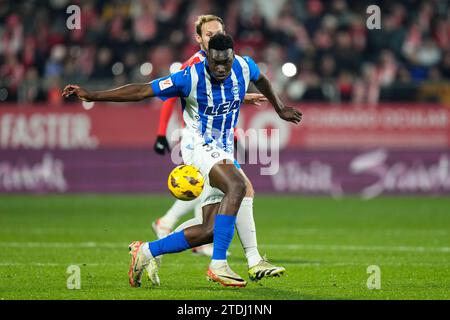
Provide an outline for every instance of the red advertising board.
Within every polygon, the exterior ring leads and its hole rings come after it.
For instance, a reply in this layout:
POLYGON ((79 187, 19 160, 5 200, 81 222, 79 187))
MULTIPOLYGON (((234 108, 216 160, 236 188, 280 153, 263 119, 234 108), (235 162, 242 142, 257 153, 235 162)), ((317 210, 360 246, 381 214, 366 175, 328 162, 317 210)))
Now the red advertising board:
POLYGON ((315 105, 298 105, 303 114, 303 120, 300 126, 296 126, 286 122, 277 117, 270 108, 259 109, 250 107, 245 108, 241 123, 244 128, 275 127, 280 129, 281 147, 304 147, 313 149, 356 148, 384 147, 407 148, 432 148, 449 146, 450 140, 450 113, 448 108, 434 105, 421 105, 411 106, 381 105, 376 107, 315 105))
MULTIPOLYGON (((304 118, 300 126, 283 121, 268 107, 243 106, 240 115, 241 139, 246 139, 247 130, 277 128, 282 151, 278 155, 258 153, 257 162, 236 156, 258 192, 343 195, 354 194, 369 198, 384 194, 416 194, 441 195, 450 193, 450 132, 449 109, 434 105, 399 106, 382 105, 375 108, 302 104, 297 106, 303 113, 304 118), (262 173, 270 166, 272 174, 262 173)), ((177 164, 172 156, 178 150, 174 147, 171 154, 162 157, 152 150, 157 130, 160 104, 155 102, 149 105, 95 104, 94 109, 86 110, 79 105, 50 108, 43 106, 22 107, 0 105, 0 193, 29 192, 33 193, 66 192, 167 192, 166 181, 170 170, 177 164)), ((169 124, 169 135, 181 126, 180 112, 175 112, 169 124)), ((268 130, 261 131, 273 135, 268 130)))
MULTIPOLYGON (((387 147, 404 148, 444 148, 450 146, 450 112, 447 108, 434 105, 406 106, 383 105, 373 108, 302 104, 297 106, 303 113, 302 125, 294 125, 280 119, 270 107, 242 106, 238 126, 245 130, 250 129, 278 128, 281 148, 295 148, 322 149, 387 147)), ((135 106, 97 104, 90 110, 85 110, 80 105, 56 108, 4 106, 0 107, 0 149, 58 149, 69 150, 80 149, 149 147, 154 141, 159 117, 159 104, 135 106)), ((176 112, 168 131, 181 126, 180 112, 176 112)))

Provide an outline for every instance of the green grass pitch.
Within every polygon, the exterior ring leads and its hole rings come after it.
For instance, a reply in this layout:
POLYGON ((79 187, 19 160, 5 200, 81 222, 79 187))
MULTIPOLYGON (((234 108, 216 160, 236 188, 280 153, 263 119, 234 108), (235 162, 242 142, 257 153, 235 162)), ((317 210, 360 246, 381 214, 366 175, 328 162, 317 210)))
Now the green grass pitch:
MULTIPOLYGON (((133 240, 155 240, 151 227, 152 220, 164 213, 174 200, 168 196, 128 195, 13 196, 0 195, 0 299, 239 299, 268 299, 450 299, 450 198, 408 198, 386 197, 368 201, 352 198, 337 200, 325 197, 276 197, 259 194, 256 199, 254 208, 260 252, 265 253, 271 262, 285 266, 288 272, 284 277, 248 284, 246 288, 227 288, 206 281, 205 273, 209 258, 193 256, 190 251, 165 256, 160 273, 161 287, 153 287, 145 280, 141 288, 131 288, 128 283, 127 273, 129 265, 128 244, 133 240), (77 264, 81 271, 81 290, 67 290, 67 266, 77 264), (381 288, 369 290, 366 283, 370 275, 367 271, 369 265, 378 265, 381 271, 381 288)), ((235 271, 247 277, 246 261, 236 234, 231 247, 230 264, 235 271)))

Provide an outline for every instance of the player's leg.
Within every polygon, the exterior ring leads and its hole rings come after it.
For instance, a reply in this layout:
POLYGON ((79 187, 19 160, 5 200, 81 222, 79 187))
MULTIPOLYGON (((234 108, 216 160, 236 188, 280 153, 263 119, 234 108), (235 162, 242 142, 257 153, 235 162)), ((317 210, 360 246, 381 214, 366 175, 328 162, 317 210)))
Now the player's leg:
MULTIPOLYGON (((260 280, 261 278, 281 276, 285 271, 285 267, 276 266, 268 262, 259 252, 257 242, 257 235, 253 211, 254 190, 251 182, 240 167, 238 163, 234 162, 239 171, 244 176, 246 183, 246 194, 241 203, 241 205, 237 215, 236 224, 236 229, 247 259, 249 276, 251 280, 260 280)), ((180 231, 188 227, 202 223, 202 219, 198 213, 198 209, 196 206, 196 217, 185 222, 178 227, 177 227, 176 231, 180 231)), ((212 243, 191 249, 205 255, 212 256, 213 247, 212 243), (197 249, 201 247, 201 251, 197 249)), ((205 188, 205 192, 209 192, 209 190, 205 188)), ((229 255, 227 251, 227 256, 229 255)))
MULTIPOLYGON (((202 224, 189 227, 184 229, 184 233, 188 242, 193 246, 197 246, 207 243, 211 243, 214 235, 218 232, 220 240, 222 233, 221 226, 225 223, 227 231, 222 231, 229 233, 234 230, 234 225, 239 207, 246 191, 245 182, 242 176, 233 164, 225 163, 221 163, 213 166, 214 167, 210 170, 209 181, 212 187, 221 190, 221 199, 207 203, 203 208, 203 215, 202 224), (222 219, 226 222, 215 223, 222 219), (229 219, 233 224, 228 223, 229 219), (215 230, 217 226, 220 230, 215 230)), ((227 245, 228 240, 224 240, 223 246, 220 244, 215 249, 218 257, 224 257, 223 247, 227 245)))
POLYGON ((246 192, 245 180, 233 163, 223 163, 212 168, 209 177, 211 186, 218 189, 223 193, 223 197, 219 205, 218 213, 215 217, 214 221, 213 242, 213 256, 207 274, 208 280, 218 282, 226 286, 245 286, 246 282, 239 275, 232 271, 227 262, 226 258, 226 254, 233 237, 237 214, 243 198, 246 192))
MULTIPOLYGON (((196 217, 192 219, 186 221, 177 227, 174 231, 174 233, 181 232, 190 227, 197 226, 201 229, 196 228, 192 229, 195 232, 199 232, 202 234, 206 234, 206 229, 210 228, 211 230, 213 227, 213 219, 204 219, 211 225, 202 225, 203 221, 202 207, 200 205, 200 217, 196 217)), ((157 263, 149 264, 146 268, 149 280, 156 285, 160 284, 159 276, 158 275, 158 271, 162 257, 162 255, 155 259, 157 263)), ((205 216, 212 217, 217 213, 218 209, 218 205, 214 206, 208 206, 204 209, 205 213, 205 216)), ((211 243, 205 244, 200 247, 207 245, 211 245, 211 243)), ((202 241, 210 241, 208 238, 202 241)), ((199 247, 194 247, 193 250, 199 247)))
POLYGON ((198 206, 200 205, 200 197, 191 201, 176 200, 169 210, 162 216, 156 220, 152 223, 152 227, 155 233, 159 239, 164 237, 171 233, 180 218, 188 213, 198 206))
MULTIPOLYGON (((236 229, 247 259, 249 276, 251 280, 259 280, 262 278, 268 278, 282 275, 285 271, 285 267, 276 266, 270 263, 260 255, 257 243, 257 235, 253 211, 254 190, 251 182, 245 174, 242 169, 239 170, 246 180, 247 188, 246 194, 241 204, 236 221, 236 229)), ((196 209, 196 217, 185 222, 177 227, 175 231, 180 231, 188 227, 202 223, 202 217, 198 215, 198 206, 196 209)), ((204 255, 212 256, 213 246, 212 244, 208 244, 191 249, 194 250, 199 250, 196 248, 208 248, 206 249, 202 249, 204 255)), ((236 164, 239 169, 241 167, 236 164)), ((227 251, 227 257, 229 254, 227 251)))
POLYGON ((217 163, 211 168, 209 176, 209 183, 211 187, 211 192, 204 190, 211 195, 204 200, 206 204, 203 208, 203 220, 201 225, 197 225, 184 229, 184 235, 188 243, 192 246, 197 246, 214 241, 213 256, 207 272, 207 278, 226 286, 237 286, 241 287, 246 285, 246 281, 230 269, 226 259, 226 253, 232 240, 234 233, 234 226, 236 222, 236 216, 242 200, 246 193, 245 180, 234 165, 228 161, 224 161, 221 163, 217 163), (208 202, 214 202, 214 204, 209 204, 208 202), (215 195, 214 190, 218 191, 215 195))
POLYGON ((178 232, 183 230, 189 227, 196 225, 202 224, 202 218, 195 217, 193 218, 188 220, 184 222, 177 227, 175 228, 174 232, 178 232))
POLYGON ((246 194, 242 201, 237 217, 236 224, 237 232, 246 256, 249 269, 259 263, 262 259, 257 247, 257 242, 256 229, 253 212, 254 189, 250 181, 241 168, 239 164, 236 161, 235 164, 244 178, 246 183, 246 194))
MULTIPOLYGON (((197 204, 195 208, 195 217, 184 222, 177 227, 173 232, 177 232, 185 229, 192 226, 202 224, 203 219, 202 214, 203 216, 202 206, 201 204, 197 204)), ((204 256, 212 257, 213 253, 213 245, 212 243, 208 243, 197 247, 192 248, 192 252, 197 255, 204 256)), ((227 251, 227 257, 231 254, 227 251)))
MULTIPOLYGON (((233 237, 236 217, 240 204, 246 192, 245 180, 233 164, 223 160, 222 163, 215 163, 209 171, 209 181, 211 185, 221 190, 224 195, 222 200, 219 206, 215 205, 214 208, 218 208, 218 214, 204 214, 202 224, 190 227, 182 231, 173 233, 161 239, 147 243, 135 242, 130 245, 130 249, 132 256, 132 262, 129 273, 130 279, 131 286, 140 286, 141 279, 144 269, 148 270, 151 280, 152 275, 156 273, 159 266, 159 262, 156 258, 163 254, 180 252, 190 248, 212 242, 214 236, 214 246, 213 259, 210 266, 210 270, 225 270, 234 275, 226 262, 226 253, 233 237), (153 271, 146 266, 154 267, 153 271)), ((246 282, 241 278, 236 275, 231 281, 231 283, 221 283, 225 285, 245 286, 246 282)), ((159 284, 159 280, 152 282, 155 284, 159 284)))
MULTIPOLYGON (((214 237, 213 257, 209 270, 230 271, 229 274, 233 274, 226 263, 226 252, 233 238, 237 212, 246 192, 245 180, 234 165, 232 156, 221 149, 212 145, 205 144, 203 139, 187 133, 183 135, 181 149, 184 162, 198 167, 206 178, 204 183, 221 191, 218 213, 214 215, 204 215, 202 225, 189 227, 183 231, 173 233, 161 239, 147 243, 138 242, 130 246, 132 261, 130 268, 130 283, 134 286, 140 286, 142 274, 146 268, 152 279, 152 274, 156 272, 158 268, 157 257, 164 254, 180 252, 193 247, 212 242, 214 237), (214 219, 214 227, 211 229, 211 219, 214 219), (147 266, 155 266, 154 270, 149 270, 147 266)), ((246 282, 236 275, 235 279, 229 279, 231 283, 220 282, 225 285, 245 286, 246 282)))
POLYGON ((281 275, 285 272, 285 268, 273 265, 260 255, 257 244, 257 238, 256 227, 254 219, 253 208, 254 190, 250 181, 243 171, 244 170, 240 169, 241 174, 243 175, 246 181, 247 187, 246 195, 242 201, 237 217, 236 224, 236 229, 246 256, 248 265, 248 272, 250 279, 256 281, 266 277, 276 277, 281 275))
POLYGON ((203 215, 202 204, 205 198, 205 194, 206 194, 211 191, 211 188, 207 182, 206 180, 205 183, 204 188, 200 196, 194 200, 195 202, 194 214, 194 218, 188 220, 178 226, 174 231, 174 232, 178 232, 192 226, 202 224, 203 219, 203 215))

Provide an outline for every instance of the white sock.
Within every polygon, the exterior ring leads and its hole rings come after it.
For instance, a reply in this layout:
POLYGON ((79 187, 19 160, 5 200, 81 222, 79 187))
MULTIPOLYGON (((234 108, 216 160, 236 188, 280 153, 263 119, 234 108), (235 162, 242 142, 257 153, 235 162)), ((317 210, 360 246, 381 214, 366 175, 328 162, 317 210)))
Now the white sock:
POLYGON ((259 263, 262 259, 257 247, 256 229, 253 214, 253 198, 249 197, 246 197, 242 200, 240 208, 237 215, 236 224, 236 228, 243 248, 248 262, 248 267, 250 268, 259 263))
POLYGON ((210 267, 213 268, 218 268, 222 266, 224 265, 222 264, 227 264, 227 260, 218 260, 212 259, 210 263, 210 267))
POLYGON ((196 217, 186 221, 177 227, 174 232, 177 232, 185 229, 194 225, 202 224, 202 219, 196 217))
POLYGON ((160 222, 166 227, 172 230, 181 217, 185 215, 194 209, 198 202, 200 202, 200 196, 199 198, 189 201, 176 200, 172 207, 167 211, 165 215, 160 218, 160 222))
POLYGON ((153 254, 152 256, 149 246, 149 242, 148 242, 144 244, 140 248, 142 252, 147 259, 149 259, 153 258, 153 254))
POLYGON ((188 220, 183 223, 176 228, 175 231, 176 232, 183 230, 194 225, 201 224, 202 224, 203 219, 201 203, 199 202, 198 202, 195 207, 195 211, 194 209, 195 214, 195 218, 188 220))

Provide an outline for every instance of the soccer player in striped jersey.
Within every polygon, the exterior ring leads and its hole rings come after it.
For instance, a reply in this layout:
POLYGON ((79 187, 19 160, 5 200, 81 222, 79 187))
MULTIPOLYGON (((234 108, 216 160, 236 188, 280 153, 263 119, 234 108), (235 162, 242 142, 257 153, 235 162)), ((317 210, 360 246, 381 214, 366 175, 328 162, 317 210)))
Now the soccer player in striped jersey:
POLYGON ((156 96, 165 99, 172 97, 181 97, 185 126, 182 137, 181 148, 183 160, 186 164, 197 166, 205 177, 205 187, 203 191, 203 219, 202 223, 171 234, 161 239, 150 242, 135 241, 130 245, 131 263, 129 273, 130 285, 140 287, 142 275, 147 268, 154 283, 158 283, 157 271, 159 267, 158 257, 163 254, 179 252, 197 246, 213 242, 214 250, 213 256, 207 272, 207 278, 226 286, 244 287, 247 282, 233 271, 227 263, 226 254, 233 237, 236 217, 247 190, 245 177, 239 170, 233 155, 233 134, 238 118, 240 105, 250 82, 254 83, 256 87, 268 100, 282 119, 297 124, 301 121, 302 114, 294 108, 285 106, 275 93, 267 77, 263 75, 250 57, 241 57, 234 54, 232 37, 219 32, 210 39, 206 60, 171 75, 154 80, 147 84, 129 84, 112 90, 91 92, 75 85, 67 85, 62 93, 66 97, 73 94, 85 101, 137 101, 156 96))
MULTIPOLYGON (((249 268, 263 263, 262 259, 257 249, 256 234, 252 232, 254 227, 252 205, 254 194, 252 186, 247 178, 247 193, 244 199, 243 213, 238 216, 236 228, 238 229, 239 234, 246 234, 243 237, 243 246, 246 253, 249 268), (248 233, 245 228, 251 228, 248 233)), ((195 214, 195 221, 194 219, 186 225, 201 223, 202 218, 201 197, 190 201, 186 201, 176 200, 167 212, 152 223, 152 227, 158 238, 162 238, 171 233, 181 217, 194 210, 195 214)), ((201 49, 181 65, 180 71, 187 67, 203 61, 205 59, 209 38, 219 32, 224 32, 224 24, 220 17, 213 15, 200 15, 195 24, 195 39, 201 49)), ((154 151, 163 156, 166 151, 170 153, 170 147, 166 135, 168 123, 173 112, 174 106, 179 99, 177 98, 168 98, 162 105, 157 133, 157 138, 154 145, 154 151)), ((267 100, 262 94, 253 93, 247 94, 244 97, 244 104, 253 104, 258 105, 267 100)), ((198 247, 192 249, 193 253, 199 255, 212 256, 213 252, 213 248, 212 244, 208 244, 198 247)))

